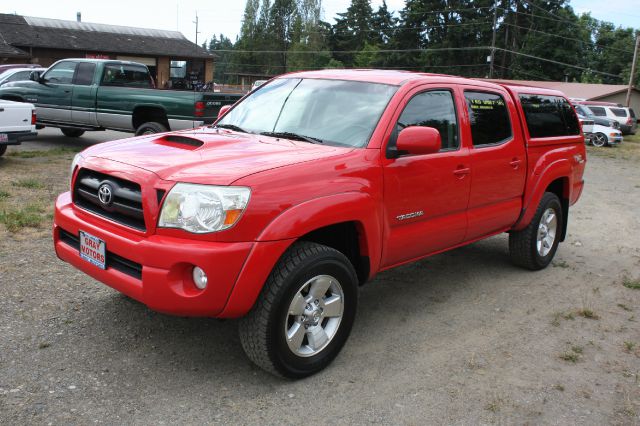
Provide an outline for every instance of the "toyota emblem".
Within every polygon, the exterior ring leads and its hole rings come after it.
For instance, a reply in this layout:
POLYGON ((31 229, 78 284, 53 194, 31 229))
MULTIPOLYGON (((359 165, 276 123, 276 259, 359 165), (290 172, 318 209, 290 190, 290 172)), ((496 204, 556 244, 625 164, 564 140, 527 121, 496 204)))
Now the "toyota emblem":
POLYGON ((98 197, 100 201, 104 206, 108 206, 112 203, 113 197, 113 192, 112 188, 109 184, 105 183, 99 187, 98 192, 98 197))

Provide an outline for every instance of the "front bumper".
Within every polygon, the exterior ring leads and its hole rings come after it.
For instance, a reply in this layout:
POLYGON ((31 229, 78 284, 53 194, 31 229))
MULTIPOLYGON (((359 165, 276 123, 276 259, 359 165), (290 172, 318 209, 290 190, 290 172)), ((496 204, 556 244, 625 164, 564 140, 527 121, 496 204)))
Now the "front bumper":
POLYGON ((159 312, 187 316, 216 316, 224 309, 245 262, 255 243, 249 242, 224 243, 194 240, 156 235, 142 236, 135 232, 129 232, 125 227, 102 220, 73 206, 70 192, 60 194, 56 202, 53 229, 54 246, 58 257, 94 278, 159 312), (70 236, 78 236, 80 230, 106 241, 107 266, 104 270, 82 259, 70 236), (192 280, 191 273, 194 266, 203 268, 210 280, 206 290, 198 290, 192 280))
POLYGON ((609 145, 615 145, 619 144, 623 141, 623 137, 622 135, 618 135, 616 136, 608 136, 608 141, 609 145))

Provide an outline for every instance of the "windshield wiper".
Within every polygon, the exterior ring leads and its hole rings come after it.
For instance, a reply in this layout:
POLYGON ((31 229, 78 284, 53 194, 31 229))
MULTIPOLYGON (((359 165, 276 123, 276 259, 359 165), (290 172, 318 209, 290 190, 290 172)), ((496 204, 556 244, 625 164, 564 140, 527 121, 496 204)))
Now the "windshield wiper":
POLYGON ((248 133, 252 133, 240 127, 232 124, 218 124, 214 127, 218 128, 222 128, 231 130, 239 132, 248 133))
POLYGON ((325 141, 319 138, 302 135, 296 133, 290 132, 260 132, 261 135, 269 136, 279 138, 283 138, 304 141, 311 143, 319 143, 323 144, 325 141))

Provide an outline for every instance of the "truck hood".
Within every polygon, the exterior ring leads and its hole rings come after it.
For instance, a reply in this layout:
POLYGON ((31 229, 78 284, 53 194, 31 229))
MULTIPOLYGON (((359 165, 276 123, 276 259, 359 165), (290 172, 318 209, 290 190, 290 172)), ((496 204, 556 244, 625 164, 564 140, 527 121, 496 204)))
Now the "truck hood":
POLYGON ((96 157, 131 165, 154 173, 164 180, 207 184, 228 185, 243 177, 263 171, 289 165, 343 154, 354 149, 313 144, 252 134, 233 132, 222 129, 202 128, 200 129, 151 135, 103 143, 86 149, 81 155, 86 158, 96 157))

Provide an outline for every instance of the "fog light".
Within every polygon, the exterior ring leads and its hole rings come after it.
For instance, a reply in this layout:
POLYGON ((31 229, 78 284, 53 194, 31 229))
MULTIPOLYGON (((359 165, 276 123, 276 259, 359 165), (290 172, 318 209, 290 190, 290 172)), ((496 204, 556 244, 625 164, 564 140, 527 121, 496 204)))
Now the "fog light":
POLYGON ((208 278, 206 274, 201 268, 197 266, 193 268, 192 276, 195 284, 198 289, 203 290, 206 288, 207 284, 208 278))

